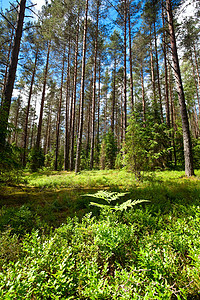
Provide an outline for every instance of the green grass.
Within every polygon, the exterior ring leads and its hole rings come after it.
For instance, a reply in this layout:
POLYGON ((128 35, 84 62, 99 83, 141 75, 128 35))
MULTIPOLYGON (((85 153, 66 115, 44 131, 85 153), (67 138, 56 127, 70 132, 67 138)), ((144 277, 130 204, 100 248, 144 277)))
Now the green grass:
POLYGON ((77 175, 69 172, 55 172, 31 174, 25 176, 27 184, 20 187, 3 187, 1 192, 0 231, 0 299, 137 299, 200 299, 200 240, 199 236, 200 226, 200 171, 196 171, 196 177, 188 178, 184 177, 184 172, 171 171, 159 172, 152 174, 145 174, 143 182, 137 182, 132 174, 125 171, 84 171, 77 175), (129 192, 120 201, 143 199, 151 201, 139 204, 126 211, 111 211, 94 207, 88 204, 95 199, 82 195, 91 194, 103 189, 120 192, 129 192))
MULTIPOLYGON (((133 173, 122 170, 106 170, 104 171, 83 171, 76 175, 74 172, 58 172, 36 173, 26 176, 26 181, 27 179, 29 185, 40 188, 44 187, 51 188, 88 188, 113 187, 127 189, 138 183, 135 179, 135 177, 133 173)), ((158 180, 166 181, 171 180, 169 181, 184 179, 184 171, 167 171, 163 172, 159 172, 151 173, 144 173, 144 182, 155 181, 160 181, 158 180)), ((200 176, 200 171, 196 170, 195 175, 196 173, 197 181, 200 176)))

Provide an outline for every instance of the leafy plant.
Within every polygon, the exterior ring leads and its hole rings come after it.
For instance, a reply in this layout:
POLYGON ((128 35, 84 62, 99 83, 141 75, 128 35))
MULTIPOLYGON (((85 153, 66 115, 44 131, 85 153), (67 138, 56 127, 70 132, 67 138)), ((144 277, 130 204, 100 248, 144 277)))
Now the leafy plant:
POLYGON ((35 172, 40 168, 44 166, 45 157, 43 152, 42 148, 37 149, 36 147, 33 147, 30 152, 28 156, 28 160, 27 167, 29 169, 33 172, 35 172))
POLYGON ((149 202, 149 200, 132 200, 130 199, 126 201, 121 204, 117 204, 113 206, 111 206, 111 202, 114 201, 121 199, 119 198, 124 196, 129 193, 124 193, 105 191, 98 191, 97 193, 93 194, 87 194, 83 196, 89 196, 100 199, 104 200, 109 204, 101 204, 94 202, 90 202, 90 206, 91 205, 104 209, 106 209, 118 211, 125 211, 129 208, 133 208, 136 204, 139 204, 145 202, 149 202))

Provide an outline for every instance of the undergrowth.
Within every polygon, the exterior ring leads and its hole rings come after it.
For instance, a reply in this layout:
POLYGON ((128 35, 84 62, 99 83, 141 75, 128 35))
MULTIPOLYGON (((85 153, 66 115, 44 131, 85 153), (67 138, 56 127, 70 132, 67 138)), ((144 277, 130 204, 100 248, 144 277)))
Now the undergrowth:
MULTIPOLYGON (((99 192, 80 189, 70 193, 62 194, 57 193, 51 201, 44 197, 41 202, 33 203, 29 202, 15 207, 2 207, 0 217, 0 299, 125 299, 199 299, 200 287, 200 242, 199 238, 200 222, 200 186, 198 178, 185 179, 180 172, 170 178, 168 173, 158 173, 142 183, 131 182, 133 178, 128 178, 128 173, 123 172, 115 178, 122 178, 117 187, 117 181, 114 186, 113 172, 105 171, 104 175, 108 185, 106 192, 99 192), (129 188, 120 187, 125 178, 129 188), (95 201, 95 206, 91 206, 91 193, 95 201), (111 195, 112 201, 101 202, 111 195), (146 199, 150 202, 142 202, 137 199, 146 199), (103 195, 102 199, 97 200, 98 195, 103 195)), ((45 176, 36 174, 34 180, 45 176)), ((33 185, 33 176, 27 179, 33 185)), ((79 184, 81 180, 73 175, 79 184)), ((95 177, 94 182, 99 176, 97 171, 95 177)), ((85 188, 87 183, 81 183, 85 188)), ((50 175, 56 179, 57 175, 50 175)), ((90 173, 85 172, 85 177, 90 173)), ((38 192, 40 198, 42 192, 38 192)))

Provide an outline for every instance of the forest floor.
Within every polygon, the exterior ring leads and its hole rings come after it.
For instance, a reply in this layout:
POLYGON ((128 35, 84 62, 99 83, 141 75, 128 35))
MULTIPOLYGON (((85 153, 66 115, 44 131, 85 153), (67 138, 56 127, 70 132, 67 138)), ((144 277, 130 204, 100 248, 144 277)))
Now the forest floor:
POLYGON ((137 181, 133 173, 122 170, 105 170, 103 171, 83 171, 76 175, 74 172, 68 172, 62 171, 58 172, 52 171, 43 171, 36 173, 23 173, 19 184, 0 186, 0 207, 12 207, 24 205, 28 205, 43 217, 43 211, 45 216, 50 216, 50 223, 56 226, 64 221, 67 216, 73 217, 75 214, 80 217, 92 210, 89 205, 90 199, 81 197, 82 195, 95 192, 98 190, 109 190, 119 192, 128 192, 131 199, 147 199, 155 203, 166 203, 171 197, 175 199, 179 197, 184 199, 188 199, 187 203, 190 203, 199 192, 200 196, 200 170, 195 171, 195 177, 190 178, 184 177, 184 171, 160 171, 142 174, 142 181, 137 181))
POLYGON ((18 184, 0 185, 0 299, 7 299, 184 299, 200 299, 200 186, 200 170, 195 171, 196 177, 186 178, 183 171, 169 171, 149 173, 144 173, 141 181, 135 180, 134 174, 121 170, 106 170, 104 171, 83 171, 76 175, 72 172, 59 172, 49 171, 31 174, 23 173, 18 184), (105 201, 88 196, 101 190, 126 194, 120 198, 118 204, 125 203, 128 199, 135 200, 150 200, 123 211, 96 207, 90 205, 91 201, 105 204, 105 201))

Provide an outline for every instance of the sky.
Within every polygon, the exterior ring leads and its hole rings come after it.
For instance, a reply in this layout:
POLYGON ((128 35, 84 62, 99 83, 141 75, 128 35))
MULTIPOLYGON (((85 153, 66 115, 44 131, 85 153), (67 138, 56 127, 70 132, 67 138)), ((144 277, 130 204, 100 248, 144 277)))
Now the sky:
MULTIPOLYGON (((10 6, 10 2, 13 3, 17 3, 17 1, 13 0, 0 0, 0 4, 2 7, 3 11, 7 8, 11 7, 10 6)), ((40 10, 42 6, 43 5, 45 4, 45 0, 32 0, 33 5, 34 4, 37 4, 36 7, 37 10, 40 10)), ((31 1, 28 0, 27 2, 27 3, 31 1)))

